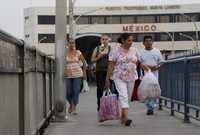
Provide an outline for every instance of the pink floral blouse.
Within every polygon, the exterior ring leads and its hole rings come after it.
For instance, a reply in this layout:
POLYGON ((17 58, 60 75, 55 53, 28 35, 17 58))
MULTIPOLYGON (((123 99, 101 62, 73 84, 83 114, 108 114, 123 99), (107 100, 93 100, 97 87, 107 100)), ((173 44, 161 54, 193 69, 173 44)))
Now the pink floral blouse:
POLYGON ((114 69, 112 78, 113 80, 118 79, 125 81, 133 81, 137 79, 138 77, 136 69, 136 64, 138 60, 138 55, 137 50, 133 47, 130 48, 127 53, 122 47, 118 46, 110 52, 109 57, 109 61, 117 62, 116 63, 114 69))

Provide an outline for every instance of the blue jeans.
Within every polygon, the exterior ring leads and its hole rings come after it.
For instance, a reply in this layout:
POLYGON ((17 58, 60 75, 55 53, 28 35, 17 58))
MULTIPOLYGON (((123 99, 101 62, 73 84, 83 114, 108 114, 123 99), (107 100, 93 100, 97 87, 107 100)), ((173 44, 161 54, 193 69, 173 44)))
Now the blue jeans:
POLYGON ((152 110, 153 111, 154 110, 157 103, 156 104, 156 99, 155 98, 151 98, 146 101, 147 110, 152 110))
POLYGON ((69 103, 70 104, 77 105, 79 100, 79 96, 81 85, 82 78, 66 78, 66 97, 69 103))

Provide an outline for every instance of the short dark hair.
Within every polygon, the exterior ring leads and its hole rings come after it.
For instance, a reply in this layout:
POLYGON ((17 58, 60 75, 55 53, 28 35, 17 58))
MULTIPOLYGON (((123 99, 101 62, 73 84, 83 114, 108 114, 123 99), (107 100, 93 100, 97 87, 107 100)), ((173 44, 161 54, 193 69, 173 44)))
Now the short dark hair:
POLYGON ((145 37, 144 35, 143 42, 144 43, 146 39, 150 39, 153 40, 153 37, 150 35, 146 35, 145 37))
POLYGON ((75 41, 74 39, 69 37, 68 39, 67 37, 67 42, 72 41, 70 40, 75 41))
POLYGON ((122 33, 118 39, 117 38, 118 43, 122 43, 122 40, 126 40, 131 36, 133 36, 131 34, 127 33, 122 33))

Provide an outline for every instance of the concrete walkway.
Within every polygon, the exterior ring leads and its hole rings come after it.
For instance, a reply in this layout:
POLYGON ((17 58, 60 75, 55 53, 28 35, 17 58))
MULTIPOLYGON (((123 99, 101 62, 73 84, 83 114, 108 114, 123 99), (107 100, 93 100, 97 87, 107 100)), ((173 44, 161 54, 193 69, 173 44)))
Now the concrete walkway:
POLYGON ((79 114, 76 116, 69 115, 69 121, 65 123, 51 123, 47 129, 44 135, 200 135, 200 123, 184 124, 180 118, 175 117, 171 117, 167 111, 156 111, 154 116, 146 116, 145 113, 146 112, 144 104, 138 103, 131 103, 130 114, 130 118, 133 119, 134 125, 130 127, 121 126, 118 121, 111 121, 99 124, 97 121, 96 104, 96 96, 95 87, 92 87, 92 89, 90 92, 81 94, 80 99, 80 103, 78 109, 79 114))

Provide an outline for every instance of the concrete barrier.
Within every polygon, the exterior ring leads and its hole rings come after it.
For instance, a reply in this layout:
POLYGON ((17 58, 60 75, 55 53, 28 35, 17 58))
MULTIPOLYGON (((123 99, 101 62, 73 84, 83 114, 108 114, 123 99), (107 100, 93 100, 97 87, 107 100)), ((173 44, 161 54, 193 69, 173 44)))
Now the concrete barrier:
POLYGON ((1 30, 0 31, 0 122, 0 135, 35 135, 42 132, 43 128, 48 124, 48 121, 53 111, 53 90, 55 63, 53 59, 40 52, 34 48, 32 48, 27 45, 22 41, 1 30))

